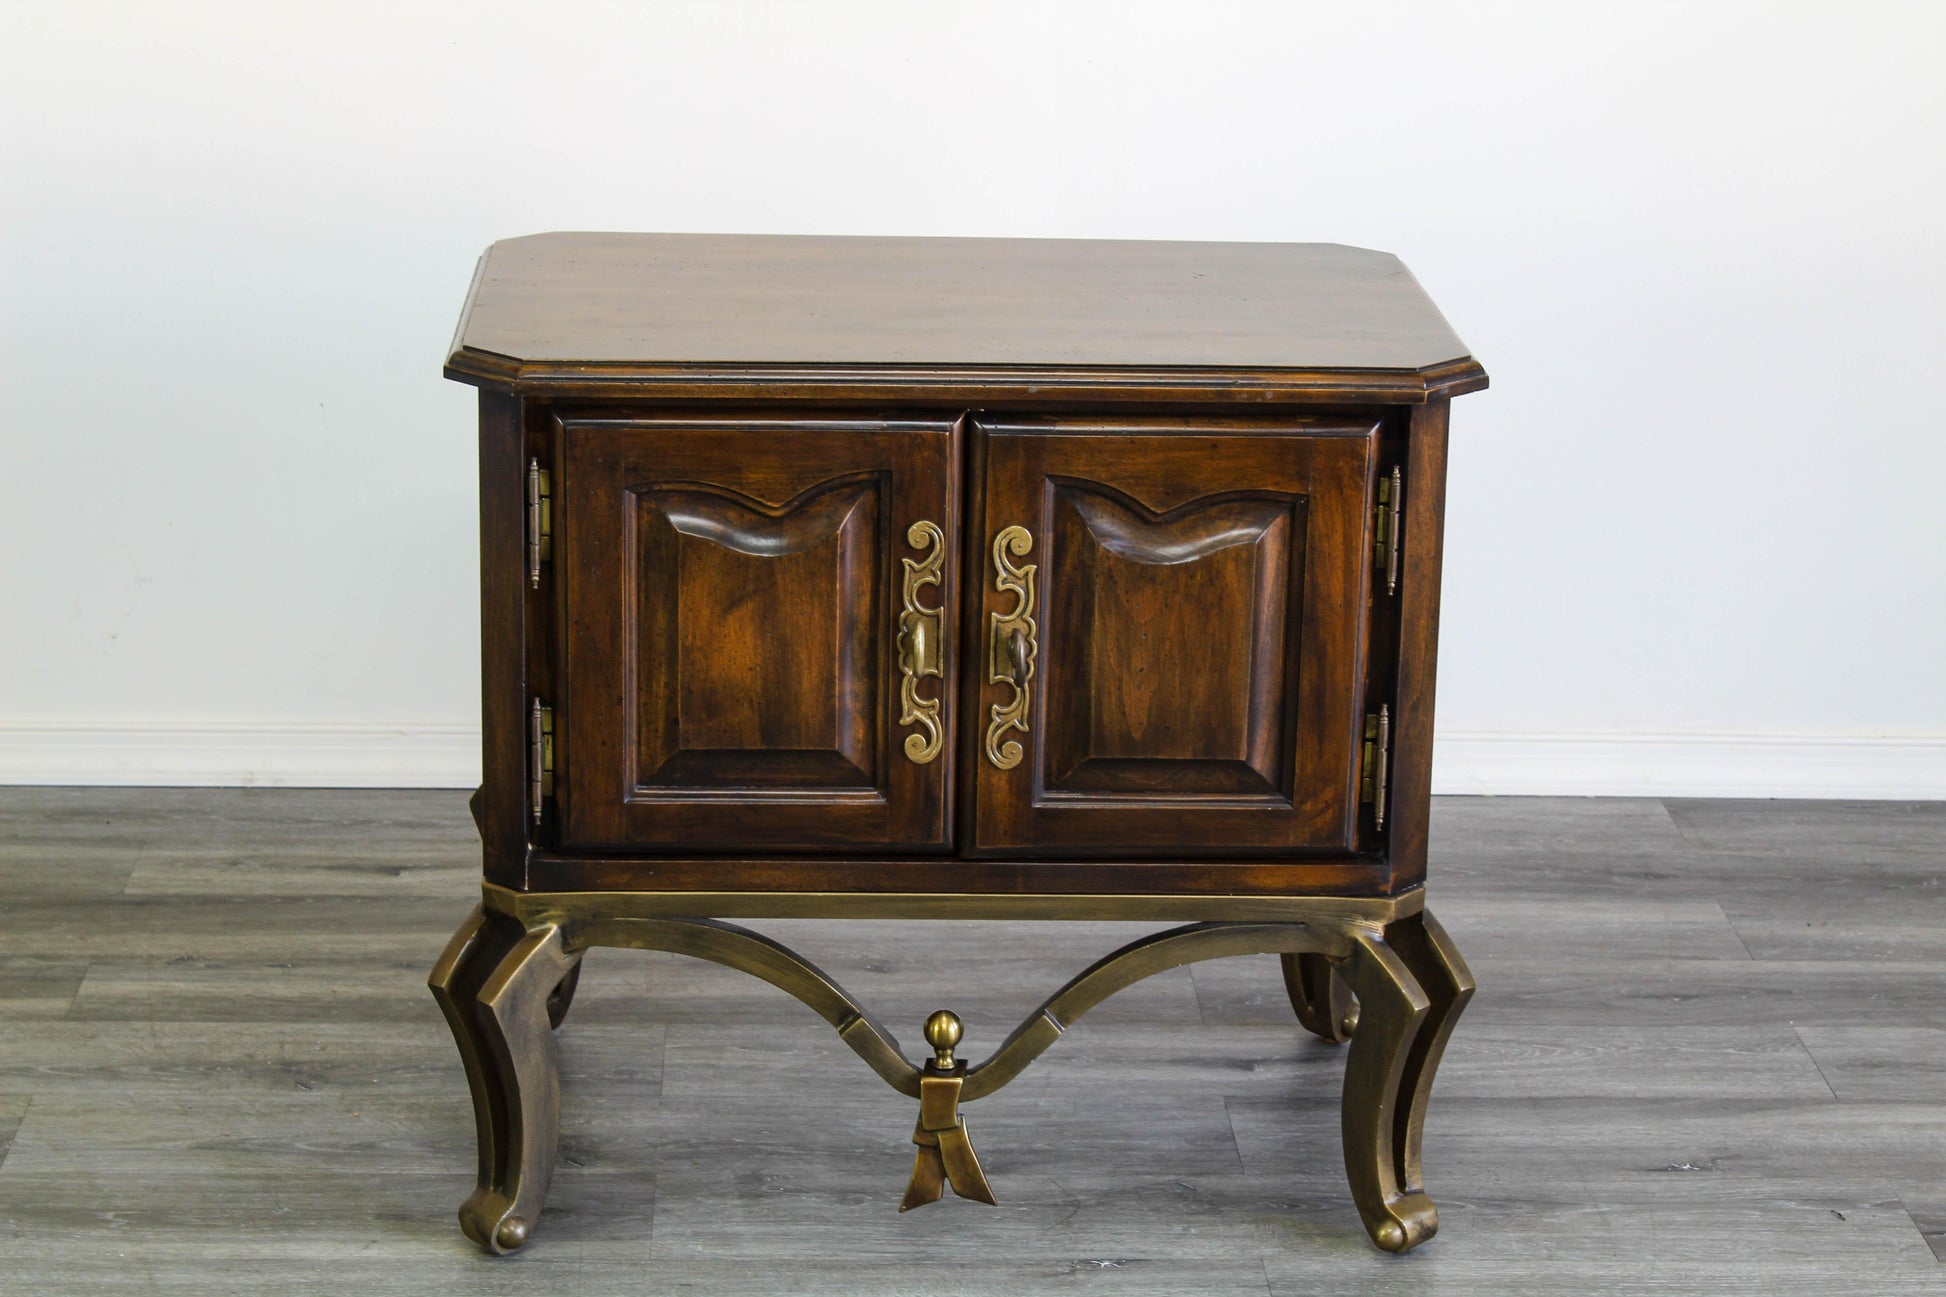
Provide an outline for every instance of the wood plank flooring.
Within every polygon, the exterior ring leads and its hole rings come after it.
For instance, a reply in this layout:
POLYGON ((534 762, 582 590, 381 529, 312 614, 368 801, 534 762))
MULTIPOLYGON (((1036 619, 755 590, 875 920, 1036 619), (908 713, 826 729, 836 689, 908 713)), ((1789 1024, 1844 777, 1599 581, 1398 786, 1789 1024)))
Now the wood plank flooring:
MULTIPOLYGON (((1001 1207, 953 1200, 900 1217, 913 1107, 881 1084, 804 1008, 754 979, 672 956, 594 951, 563 1039, 564 1156, 536 1239, 520 1257, 489 1260, 462 1240, 452 1215, 473 1177, 472 1125, 457 1055, 422 980, 476 890, 477 848, 461 793, 0 788, 0 1294, 915 1294, 1764 1294, 1946 1294, 1946 804, 1442 798, 1435 807, 1432 905, 1470 960, 1482 989, 1458 1030, 1434 1096, 1425 1157, 1442 1233, 1413 1256, 1389 1258, 1366 1243, 1345 1190, 1336 1127, 1343 1054, 1296 1028, 1272 958, 1218 961, 1149 980, 1101 1006, 1008 1089, 967 1109, 1001 1207)), ((967 1052, 982 1057, 1047 992, 1142 925, 757 923, 822 963, 914 1044, 925 1012, 950 1005, 968 1020, 967 1052)))

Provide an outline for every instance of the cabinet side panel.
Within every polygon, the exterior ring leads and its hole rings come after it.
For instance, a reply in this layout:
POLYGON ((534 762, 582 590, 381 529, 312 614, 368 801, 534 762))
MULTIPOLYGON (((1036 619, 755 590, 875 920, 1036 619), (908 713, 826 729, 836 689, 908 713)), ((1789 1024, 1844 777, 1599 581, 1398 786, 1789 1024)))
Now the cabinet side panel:
POLYGON ((524 510, 525 474, 520 399, 482 390, 479 403, 480 543, 481 580, 482 786, 480 816, 485 876, 491 881, 516 888, 524 884, 526 839, 525 715, 528 691, 525 661, 526 615, 524 510))
POLYGON ((1400 587, 1400 644, 1393 743, 1389 857, 1394 891, 1422 882, 1426 875, 1443 539, 1450 401, 1437 400, 1413 409, 1410 417, 1400 587))

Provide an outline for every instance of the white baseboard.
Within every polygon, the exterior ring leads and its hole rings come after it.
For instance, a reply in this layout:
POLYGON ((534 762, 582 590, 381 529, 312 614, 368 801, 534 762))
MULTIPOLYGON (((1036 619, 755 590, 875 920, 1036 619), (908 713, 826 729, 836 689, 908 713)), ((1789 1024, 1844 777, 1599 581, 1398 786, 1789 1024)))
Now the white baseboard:
MULTIPOLYGON (((1457 732, 1438 735, 1433 790, 1446 794, 1946 799, 1946 737, 1733 735, 1502 734, 1457 732)), ((389 726, 305 722, 222 724, 188 722, 123 725, 0 722, 0 785, 53 785, 470 788, 479 783, 479 729, 467 724, 411 723, 389 726)))
POLYGON ((0 784, 44 785, 473 788, 480 782, 480 728, 475 724, 406 724, 387 726, 317 722, 241 723, 157 722, 117 726, 89 723, 0 723, 0 784))
POLYGON ((1677 735, 1440 733, 1435 744, 1433 792, 1444 794, 1813 798, 1907 800, 1946 799, 1946 736, 1820 736, 1711 734, 1677 735))

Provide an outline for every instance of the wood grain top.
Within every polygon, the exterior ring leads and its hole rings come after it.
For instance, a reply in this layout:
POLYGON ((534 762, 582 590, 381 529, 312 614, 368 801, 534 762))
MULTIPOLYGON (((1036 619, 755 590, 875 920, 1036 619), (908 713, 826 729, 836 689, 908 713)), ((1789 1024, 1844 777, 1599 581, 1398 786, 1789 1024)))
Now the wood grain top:
POLYGON ((1401 262, 1388 254, 1332 244, 1305 244, 584 233, 552 233, 498 241, 483 257, 448 362, 449 377, 512 390, 658 388, 680 396, 788 386, 796 397, 920 387, 948 399, 1010 391, 1253 397, 1344 395, 1411 401, 1483 387, 1486 376, 1401 262))

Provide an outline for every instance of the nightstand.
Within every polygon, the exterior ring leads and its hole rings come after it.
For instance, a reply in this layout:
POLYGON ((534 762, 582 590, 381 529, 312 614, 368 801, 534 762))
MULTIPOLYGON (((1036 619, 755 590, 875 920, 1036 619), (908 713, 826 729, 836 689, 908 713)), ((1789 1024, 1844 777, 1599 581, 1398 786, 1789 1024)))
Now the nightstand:
POLYGON ((1335 245, 553 234, 498 242, 482 259, 445 372, 480 389, 484 772, 473 806, 484 842, 484 893, 430 978, 465 1060, 478 1122, 479 1184, 459 1213, 467 1235, 494 1253, 520 1248, 536 1224, 556 1155, 559 1090, 552 1033, 569 1011, 583 951, 599 945, 669 950, 739 968, 787 990, 827 1020, 879 1078, 915 1100, 915 1168, 902 1205, 993 1196, 959 1109, 1007 1083, 1096 1002, 1150 973, 1221 955, 1278 954, 1298 1022, 1327 1041, 1348 1041, 1342 1141, 1354 1202, 1375 1243, 1402 1252, 1432 1236, 1438 1218, 1420 1183, 1419 1142, 1433 1072, 1474 983, 1424 901, 1449 401, 1487 379, 1403 266, 1390 255, 1335 245), (728 920, 770 917, 1136 919, 1176 924, 1082 970, 981 1062, 959 1058, 961 1023, 945 1010, 924 1024, 930 1054, 916 1060, 843 988, 787 948, 728 920))

